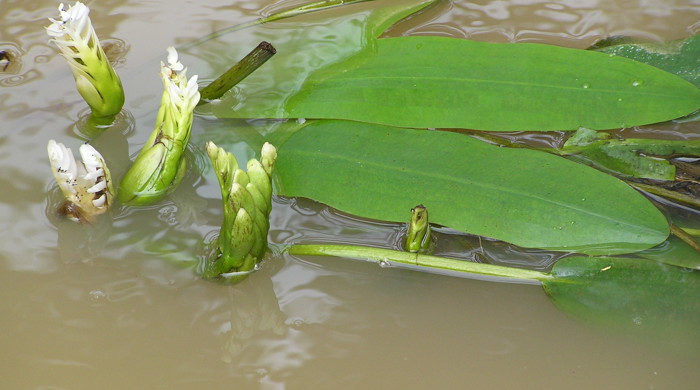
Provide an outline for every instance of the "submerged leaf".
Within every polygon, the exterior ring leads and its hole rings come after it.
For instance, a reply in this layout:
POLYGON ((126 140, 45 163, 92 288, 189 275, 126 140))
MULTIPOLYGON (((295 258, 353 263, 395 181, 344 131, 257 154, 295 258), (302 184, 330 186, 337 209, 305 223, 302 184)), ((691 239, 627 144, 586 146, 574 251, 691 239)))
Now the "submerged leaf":
POLYGON ((647 339, 651 337, 666 347, 679 348, 692 351, 700 347, 700 338, 696 329, 700 321, 700 272, 643 259, 568 257, 557 262, 552 271, 553 278, 542 281, 546 292, 559 309, 579 320, 601 326, 610 331, 616 330, 628 336, 647 339))
POLYGON ((675 236, 670 236, 668 240, 659 246, 641 252, 637 255, 644 258, 676 266, 700 270, 700 253, 692 247, 675 236))
POLYGON ((651 343, 676 352, 689 352, 696 354, 700 344, 700 338, 696 329, 700 321, 700 272, 658 262, 643 259, 608 257, 585 257, 577 256, 562 258, 553 267, 551 273, 460 260, 380 248, 333 244, 304 244, 287 247, 287 253, 294 255, 333 256, 363 259, 399 267, 406 266, 414 270, 430 271, 475 278, 494 277, 505 280, 526 282, 538 281, 557 308, 579 321, 644 342, 651 343))
POLYGON ((669 228, 665 218, 651 202, 619 180, 590 168, 547 153, 532 150, 501 148, 456 133, 403 129, 346 121, 316 121, 298 131, 280 149, 278 163, 280 194, 312 198, 349 213, 380 220, 401 221, 405 219, 405 210, 421 203, 431 210, 431 222, 463 231, 505 241, 524 247, 573 251, 591 254, 625 253, 645 249, 663 242, 669 234, 669 228))
POLYGON ((579 129, 557 153, 569 156, 574 159, 583 161, 601 169, 627 176, 657 180, 672 181, 676 179, 676 168, 666 159, 672 157, 683 156, 687 157, 700 156, 700 141, 694 140, 631 139, 620 140, 603 137, 599 139, 593 135, 593 131, 586 129, 579 129))
POLYGON ((625 57, 654 66, 683 78, 700 88, 700 35, 696 35, 685 39, 661 43, 655 42, 631 42, 629 38, 610 42, 612 44, 602 47, 592 47, 592 49, 617 56, 625 57))

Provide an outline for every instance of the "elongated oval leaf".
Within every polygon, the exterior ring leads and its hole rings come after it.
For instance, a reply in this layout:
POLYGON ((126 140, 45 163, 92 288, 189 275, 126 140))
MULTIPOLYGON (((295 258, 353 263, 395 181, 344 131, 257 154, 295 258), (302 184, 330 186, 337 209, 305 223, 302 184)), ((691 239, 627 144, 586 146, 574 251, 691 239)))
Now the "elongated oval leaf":
POLYGON ((422 203, 430 210, 432 222, 462 231, 498 239, 526 247, 576 251, 593 254, 625 253, 647 248, 664 241, 668 234, 668 226, 664 217, 648 200, 619 180, 590 168, 547 153, 522 149, 500 148, 456 133, 404 129, 347 121, 315 121, 296 133, 280 148, 277 166, 281 195, 311 198, 356 215, 388 221, 405 221, 412 207, 422 203))
POLYGON ((543 280, 543 288, 558 308, 577 319, 623 333, 628 336, 647 339, 651 338, 667 346, 696 352, 700 344, 700 338, 697 327, 700 322, 700 272, 642 259, 568 257, 557 262, 552 271, 554 278, 543 280))
POLYGON ((700 107, 700 89, 679 77, 635 61, 602 53, 537 44, 498 44, 439 37, 380 38, 377 52, 366 50, 347 61, 312 75, 287 105, 287 117, 347 119, 406 127, 424 127, 465 128, 494 131, 541 130, 573 130, 578 128, 607 129, 640 125, 670 120, 687 114, 700 107))
MULTIPOLYGON (((605 40, 588 49, 628 58, 654 66, 683 78, 700 88, 700 34, 685 39, 666 42, 635 42, 633 38, 620 38, 621 42, 615 42, 617 39, 605 40)), ((696 121, 700 119, 700 112, 696 112, 688 116, 680 119, 679 121, 696 121)))

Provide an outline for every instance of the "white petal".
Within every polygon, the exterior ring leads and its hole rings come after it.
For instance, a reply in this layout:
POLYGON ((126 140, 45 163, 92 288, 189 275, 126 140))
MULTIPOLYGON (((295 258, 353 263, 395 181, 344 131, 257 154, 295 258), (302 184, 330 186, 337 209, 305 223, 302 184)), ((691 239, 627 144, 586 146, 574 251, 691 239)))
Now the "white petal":
POLYGON ((176 50, 173 46, 171 46, 167 48, 168 54, 167 60, 169 64, 169 68, 177 72, 182 71, 184 68, 183 64, 181 64, 178 60, 178 54, 176 50))
POLYGON ((86 144, 81 145, 79 150, 81 155, 82 160, 86 168, 89 172, 95 170, 104 168, 105 163, 103 158, 99 152, 93 147, 89 144, 85 143, 86 144))
POLYGON ((75 159, 71 150, 61 143, 58 143, 51 139, 48 144, 47 149, 52 170, 56 179, 64 194, 76 192, 73 185, 77 177, 78 171, 77 165, 75 159))
POLYGON ((184 94, 185 98, 193 108, 199 101, 200 97, 198 85, 197 83, 198 79, 198 75, 193 75, 189 80, 185 89, 184 94))
POLYGON ((53 140, 49 140, 47 147, 52 172, 56 181, 64 196, 69 202, 74 203, 78 196, 76 188, 77 165, 71 150, 65 147, 62 143, 58 143, 53 140))
POLYGON ((104 180, 102 180, 86 190, 89 193, 96 193, 102 191, 107 188, 107 182, 104 180))
POLYGON ((85 180, 90 183, 96 183, 98 179, 104 176, 104 171, 101 167, 100 169, 92 170, 87 170, 87 172, 81 177, 85 180))
POLYGON ((96 199, 92 200, 92 204, 96 207, 98 208, 102 208, 105 205, 106 201, 106 196, 104 193, 103 195, 96 199))

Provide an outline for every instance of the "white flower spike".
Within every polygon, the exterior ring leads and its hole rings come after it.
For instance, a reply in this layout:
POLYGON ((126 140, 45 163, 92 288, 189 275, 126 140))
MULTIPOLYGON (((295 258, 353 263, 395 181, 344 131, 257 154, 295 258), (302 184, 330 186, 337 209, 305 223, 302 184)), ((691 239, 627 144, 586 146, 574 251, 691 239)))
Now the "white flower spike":
POLYGON ((49 158, 54 176, 66 200, 59 210, 72 220, 79 222, 91 222, 95 216, 104 213, 112 203, 113 190, 109 171, 101 154, 89 144, 82 144, 79 150, 83 161, 78 165, 71 150, 61 143, 50 140, 47 147, 49 158))
POLYGON ((145 205, 155 203, 176 187, 184 176, 186 168, 185 151, 189 140, 195 108, 200 98, 196 74, 188 80, 186 76, 187 68, 180 63, 175 48, 168 47, 167 65, 161 62, 161 76, 164 88, 154 130, 131 167, 120 183, 119 200, 128 205, 145 205))
POLYGON ((94 117, 110 117, 119 113, 124 103, 124 93, 120 79, 109 62, 100 44, 89 17, 89 8, 80 2, 76 2, 74 6, 69 6, 68 10, 64 10, 63 3, 58 7, 60 20, 49 18, 52 24, 46 28, 47 34, 51 37, 50 41, 56 45, 70 66, 79 92, 91 108, 94 117))

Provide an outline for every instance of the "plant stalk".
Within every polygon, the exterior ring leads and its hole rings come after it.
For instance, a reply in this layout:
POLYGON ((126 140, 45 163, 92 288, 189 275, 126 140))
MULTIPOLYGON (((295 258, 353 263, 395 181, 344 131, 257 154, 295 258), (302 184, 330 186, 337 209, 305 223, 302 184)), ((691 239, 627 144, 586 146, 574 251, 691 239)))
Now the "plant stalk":
POLYGON ((693 238, 691 234, 684 229, 674 224, 670 224, 670 229, 671 233, 683 241, 697 251, 700 252, 700 244, 693 238))
POLYGON ((297 244, 286 247, 285 252, 294 255, 329 256, 356 258, 373 261, 390 263, 394 262, 414 266, 473 274, 499 277, 524 281, 536 281, 540 282, 554 278, 551 274, 538 271, 521 269, 441 257, 379 248, 349 245, 329 244, 297 244))
POLYGON ((261 66, 275 54, 276 50, 270 43, 263 41, 241 60, 230 68, 215 80, 205 87, 200 90, 201 98, 209 100, 219 98, 225 93, 248 76, 254 71, 261 66))

